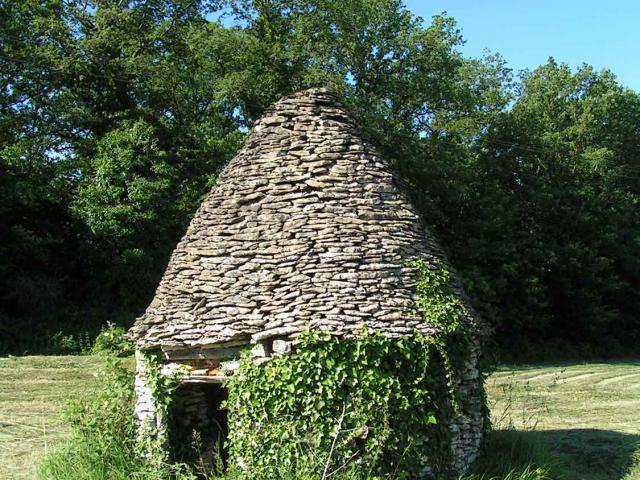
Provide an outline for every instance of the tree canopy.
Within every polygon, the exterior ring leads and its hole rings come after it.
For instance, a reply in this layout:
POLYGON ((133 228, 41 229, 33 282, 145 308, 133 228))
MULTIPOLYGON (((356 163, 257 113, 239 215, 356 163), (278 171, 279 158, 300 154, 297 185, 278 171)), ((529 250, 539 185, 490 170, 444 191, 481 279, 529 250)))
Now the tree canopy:
POLYGON ((427 21, 412 15, 399 0, 209 0, 5 0, 0 3, 0 348, 4 352, 45 351, 59 347, 50 339, 85 332, 93 336, 106 321, 129 325, 148 303, 172 249, 221 168, 241 146, 251 126, 268 105, 280 97, 309 86, 327 85, 339 92, 359 120, 366 138, 392 163, 410 195, 444 245, 478 310, 495 328, 497 341, 506 346, 560 342, 593 347, 634 345, 640 338, 640 215, 640 95, 617 84, 614 74, 585 65, 575 70, 554 61, 515 76, 497 53, 468 59, 459 52, 463 41, 454 19, 441 14, 427 21))

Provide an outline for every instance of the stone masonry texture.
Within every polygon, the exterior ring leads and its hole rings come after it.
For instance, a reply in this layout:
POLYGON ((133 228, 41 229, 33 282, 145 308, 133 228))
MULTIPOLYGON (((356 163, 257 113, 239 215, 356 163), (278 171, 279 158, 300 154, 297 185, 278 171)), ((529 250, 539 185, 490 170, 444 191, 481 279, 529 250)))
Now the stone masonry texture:
MULTIPOLYGON (((269 345, 267 356, 288 353, 295 338, 308 327, 346 338, 357 336, 364 328, 392 338, 418 332, 431 336, 437 329, 421 319, 416 296, 417 269, 409 263, 418 259, 435 268, 439 262, 452 272, 452 286, 467 306, 470 321, 482 327, 437 242, 399 186, 388 164, 360 137, 354 120, 330 90, 315 88, 286 97, 267 110, 255 126, 244 147, 226 166, 174 251, 151 304, 130 330, 130 336, 142 350, 187 351, 244 344, 269 345)), ((478 369, 479 337, 456 384, 462 404, 461 414, 451 423, 454 470, 462 472, 479 451, 486 416, 482 380, 478 369)), ((150 407, 143 394, 138 403, 138 415, 148 415, 150 407)))
POLYGON ((353 119, 326 89, 313 89, 279 100, 256 124, 245 146, 224 170, 176 248, 150 306, 130 331, 140 348, 182 348, 296 335, 308 325, 339 336, 356 336, 364 326, 388 336, 408 335, 415 330, 428 334, 435 330, 423 322, 417 309, 415 292, 416 270, 405 261, 419 258, 428 264, 444 256, 431 234, 426 230, 417 211, 399 190, 389 166, 359 137, 353 119))

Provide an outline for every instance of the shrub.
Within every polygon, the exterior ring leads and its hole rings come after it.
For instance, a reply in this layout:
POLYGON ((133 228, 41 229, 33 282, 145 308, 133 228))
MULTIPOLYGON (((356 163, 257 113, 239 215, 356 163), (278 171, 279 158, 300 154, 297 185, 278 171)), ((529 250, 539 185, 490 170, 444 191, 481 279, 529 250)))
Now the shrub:
POLYGON ((122 327, 108 322, 106 328, 102 327, 101 331, 96 338, 92 348, 92 353, 102 353, 107 352, 122 357, 128 356, 134 354, 134 346, 128 339, 126 335, 126 329, 122 327))
POLYGON ((104 364, 97 374, 100 378, 98 390, 86 398, 73 401, 69 404, 65 412, 65 417, 71 426, 71 435, 63 446, 46 457, 38 469, 38 478, 42 480, 117 480, 134 479, 155 480, 196 478, 181 466, 156 464, 146 461, 136 448, 135 425, 133 413, 134 397, 132 372, 127 368, 124 361, 111 356, 105 356, 104 364))
POLYGON ((84 332, 76 335, 66 334, 59 332, 49 337, 47 342, 48 344, 43 350, 50 354, 62 354, 66 355, 71 354, 85 354, 90 352, 91 348, 91 338, 88 332, 84 332))

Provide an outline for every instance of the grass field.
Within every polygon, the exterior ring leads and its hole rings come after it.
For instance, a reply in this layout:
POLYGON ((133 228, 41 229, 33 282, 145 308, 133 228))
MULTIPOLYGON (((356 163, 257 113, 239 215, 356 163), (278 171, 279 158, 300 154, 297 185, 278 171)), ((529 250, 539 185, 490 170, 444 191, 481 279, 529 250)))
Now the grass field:
POLYGON ((487 384, 493 421, 498 430, 493 435, 507 435, 500 430, 516 430, 507 434, 516 435, 547 448, 559 467, 563 480, 640 480, 640 362, 617 362, 540 366, 501 367, 489 378, 487 384))
MULTIPOLYGON (((538 445, 548 451, 558 465, 559 477, 568 480, 640 480, 640 362, 617 362, 539 366, 502 367, 489 378, 487 385, 496 432, 491 433, 495 438, 518 439, 538 445)), ((67 397, 91 393, 98 361, 93 357, 29 357, 0 359, 0 479, 32 479, 38 460, 64 438, 67 430, 59 415, 67 397)))
POLYGON ((0 479, 7 480, 34 479, 36 463, 65 437, 67 429, 60 416, 61 409, 70 396, 83 394, 91 390, 97 365, 97 358, 84 356, 34 357, 0 358, 0 479))

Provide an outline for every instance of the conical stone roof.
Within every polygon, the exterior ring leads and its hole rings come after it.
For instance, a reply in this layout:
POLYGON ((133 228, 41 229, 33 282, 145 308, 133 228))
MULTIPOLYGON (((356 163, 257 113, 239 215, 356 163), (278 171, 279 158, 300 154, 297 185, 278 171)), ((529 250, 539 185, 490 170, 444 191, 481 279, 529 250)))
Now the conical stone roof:
POLYGON ((255 341, 278 336, 294 337, 309 325, 342 337, 360 334, 364 325, 387 336, 409 335, 417 330, 428 335, 435 330, 421 319, 416 303, 417 270, 406 262, 418 258, 429 264, 444 256, 413 206, 399 190, 389 167, 360 137, 353 119, 340 105, 336 97, 325 89, 311 89, 280 100, 257 122, 245 146, 226 167, 177 246, 149 307, 129 331, 140 347, 174 349, 255 341))

